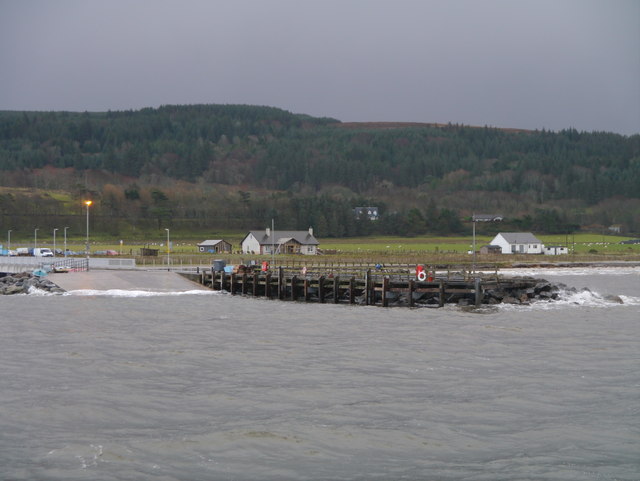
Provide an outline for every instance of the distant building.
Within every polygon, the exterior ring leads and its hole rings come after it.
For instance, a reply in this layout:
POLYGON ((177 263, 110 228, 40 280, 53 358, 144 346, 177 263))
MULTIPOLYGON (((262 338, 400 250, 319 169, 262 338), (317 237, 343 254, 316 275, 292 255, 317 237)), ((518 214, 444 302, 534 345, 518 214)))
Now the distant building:
POLYGON ((199 252, 203 253, 207 252, 212 253, 230 253, 232 250, 232 246, 229 242, 222 240, 206 240, 201 243, 196 245, 199 247, 199 252))
POLYGON ((472 217, 472 221, 475 222, 498 222, 503 220, 503 216, 496 214, 474 214, 472 217))
POLYGON ((372 221, 378 220, 379 216, 378 211, 378 207, 358 207, 354 208, 355 218, 362 219, 366 218, 372 221))
POLYGON ((501 247, 502 254, 543 254, 543 243, 531 233, 519 232, 521 233, 500 233, 496 235, 490 244, 501 247))
POLYGON ((485 245, 480 248, 480 254, 484 255, 491 254, 500 254, 502 253, 502 249, 500 246, 496 245, 485 245))
POLYGON ((241 242, 242 252, 250 254, 293 254, 316 255, 319 243, 313 234, 313 229, 310 227, 308 231, 272 231, 268 228, 263 231, 250 231, 241 242))
POLYGON ((547 255, 564 255, 569 253, 568 247, 564 246, 544 246, 544 254, 547 255))

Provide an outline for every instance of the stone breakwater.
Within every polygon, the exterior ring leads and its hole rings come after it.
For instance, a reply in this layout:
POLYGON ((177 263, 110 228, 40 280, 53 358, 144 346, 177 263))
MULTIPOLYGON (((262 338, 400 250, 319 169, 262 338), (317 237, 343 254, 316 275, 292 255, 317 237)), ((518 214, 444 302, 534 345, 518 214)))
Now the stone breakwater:
POLYGON ((39 277, 27 272, 8 275, 0 278, 0 295, 27 294, 33 289, 38 289, 46 292, 55 293, 63 293, 65 291, 49 280, 43 277, 39 277))

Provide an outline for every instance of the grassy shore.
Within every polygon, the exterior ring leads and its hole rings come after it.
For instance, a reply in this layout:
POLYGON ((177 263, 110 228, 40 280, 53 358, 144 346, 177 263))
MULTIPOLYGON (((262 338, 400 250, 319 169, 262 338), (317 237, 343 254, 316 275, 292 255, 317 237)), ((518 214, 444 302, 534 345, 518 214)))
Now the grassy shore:
MULTIPOLYGON (((277 256, 278 262, 340 262, 417 264, 470 264, 475 261, 472 253, 472 239, 468 237, 376 237, 333 239, 318 239, 323 255, 312 258, 304 256, 277 256)), ((640 244, 620 244, 628 237, 586 234, 577 234, 568 236, 538 236, 547 245, 567 245, 571 253, 563 256, 497 255, 482 255, 478 253, 480 246, 490 243, 491 237, 480 236, 476 237, 476 251, 475 262, 509 266, 514 263, 575 262, 640 261, 640 244)), ((234 254, 224 254, 199 253, 196 245, 204 239, 172 238, 170 255, 172 264, 198 265, 209 264, 215 258, 225 259, 229 263, 245 263, 251 260, 271 260, 272 256, 252 256, 238 253, 243 234, 232 233, 213 237, 228 240, 234 247, 234 254)), ((166 262, 167 251, 166 238, 142 242, 99 238, 90 240, 90 249, 93 257, 102 251, 112 250, 124 257, 136 257, 139 264, 161 264, 166 262), (140 250, 144 247, 158 250, 157 257, 140 257, 140 250)), ((83 254, 85 249, 85 239, 69 238, 66 245, 70 250, 83 254)), ((33 241, 21 241, 17 239, 12 241, 12 248, 23 246, 33 246, 33 241)), ((38 242, 39 247, 53 247, 52 239, 44 239, 38 242)), ((55 248, 62 249, 64 244, 58 239, 55 248)))

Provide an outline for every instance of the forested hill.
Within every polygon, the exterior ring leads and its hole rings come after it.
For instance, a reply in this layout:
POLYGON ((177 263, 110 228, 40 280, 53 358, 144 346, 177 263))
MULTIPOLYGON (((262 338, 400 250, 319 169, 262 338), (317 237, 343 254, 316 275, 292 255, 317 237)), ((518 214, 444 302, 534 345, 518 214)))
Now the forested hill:
MULTIPOLYGON (((396 193, 411 190, 431 196, 432 205, 450 197, 450 206, 463 212, 497 209, 521 215, 536 208, 557 209, 564 215, 588 213, 586 209, 613 198, 640 199, 640 135, 624 136, 606 132, 550 131, 526 131, 454 125, 398 123, 348 124, 329 118, 316 118, 269 107, 238 105, 189 105, 100 113, 42 112, 0 112, 0 166, 2 187, 33 187, 28 173, 44 169, 113 174, 109 182, 138 182, 138 186, 161 179, 174 179, 193 183, 241 186, 242 190, 265 189, 309 196, 341 187, 343 196, 383 203, 401 210, 396 193), (497 197, 513 201, 510 205, 495 201, 497 197)), ((52 188, 70 189, 70 185, 48 185, 52 188)))

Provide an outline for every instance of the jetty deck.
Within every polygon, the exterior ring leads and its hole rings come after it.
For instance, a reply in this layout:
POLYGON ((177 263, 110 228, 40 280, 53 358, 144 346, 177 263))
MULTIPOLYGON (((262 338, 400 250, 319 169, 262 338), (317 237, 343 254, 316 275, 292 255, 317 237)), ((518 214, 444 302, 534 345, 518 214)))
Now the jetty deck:
POLYGON ((476 305, 504 303, 525 304, 534 299, 554 299, 556 288, 544 280, 524 277, 512 278, 498 275, 448 271, 442 272, 430 271, 424 280, 418 280, 410 270, 382 272, 370 269, 357 272, 345 270, 330 273, 302 271, 279 267, 274 270, 263 271, 255 269, 248 269, 236 272, 209 269, 193 274, 183 274, 192 280, 217 291, 226 291, 231 294, 302 302, 341 303, 374 306, 442 307, 446 304, 476 305))
POLYGON ((51 281, 66 291, 83 290, 95 290, 99 291, 116 290, 167 292, 181 292, 207 288, 201 284, 192 282, 175 272, 169 272, 161 270, 100 270, 94 269, 89 271, 66 273, 51 273, 48 277, 51 281))

